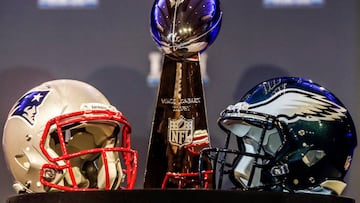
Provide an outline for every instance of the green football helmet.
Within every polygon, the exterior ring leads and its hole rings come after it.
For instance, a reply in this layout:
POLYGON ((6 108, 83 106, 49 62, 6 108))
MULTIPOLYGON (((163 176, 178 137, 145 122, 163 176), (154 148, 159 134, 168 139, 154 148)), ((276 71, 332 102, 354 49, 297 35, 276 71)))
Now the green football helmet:
MULTIPOLYGON (((245 94, 238 103, 229 106, 222 112, 218 121, 219 126, 227 134, 224 148, 208 148, 201 152, 201 158, 210 157, 213 161, 213 185, 215 189, 230 187, 245 190, 257 190, 318 193, 341 194, 346 185, 343 178, 349 169, 357 141, 356 133, 353 121, 348 110, 337 97, 328 90, 308 79, 292 77, 283 77, 267 80, 257 85, 245 94)), ((200 162, 200 170, 203 169, 200 162)))

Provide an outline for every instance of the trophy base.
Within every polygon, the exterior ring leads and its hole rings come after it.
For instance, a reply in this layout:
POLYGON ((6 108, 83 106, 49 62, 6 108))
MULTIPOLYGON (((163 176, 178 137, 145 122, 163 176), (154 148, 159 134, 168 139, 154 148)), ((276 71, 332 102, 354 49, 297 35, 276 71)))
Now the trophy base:
POLYGON ((277 192, 245 192, 230 190, 186 190, 168 189, 164 190, 158 189, 147 189, 143 190, 132 190, 110 191, 80 192, 61 192, 25 194, 13 196, 7 199, 8 203, 57 203, 66 203, 70 202, 83 203, 125 202, 128 203, 185 203, 183 202, 193 203, 206 202, 211 203, 228 202, 259 203, 265 202, 270 203, 317 203, 321 202, 328 203, 355 203, 355 200, 350 198, 328 195, 306 194, 293 194, 277 192))

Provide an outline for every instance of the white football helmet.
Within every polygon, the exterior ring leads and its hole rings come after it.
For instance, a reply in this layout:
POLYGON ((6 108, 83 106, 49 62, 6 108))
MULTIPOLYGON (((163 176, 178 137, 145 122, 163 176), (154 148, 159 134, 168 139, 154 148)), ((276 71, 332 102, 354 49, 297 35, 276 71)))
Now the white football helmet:
POLYGON ((130 137, 131 127, 124 115, 109 103, 105 96, 93 86, 80 81, 63 79, 46 82, 28 91, 16 102, 10 111, 4 127, 3 136, 3 148, 8 166, 15 180, 14 189, 18 192, 81 191, 92 190, 112 190, 124 188, 129 189, 134 188, 137 166, 137 151, 131 149, 130 137))

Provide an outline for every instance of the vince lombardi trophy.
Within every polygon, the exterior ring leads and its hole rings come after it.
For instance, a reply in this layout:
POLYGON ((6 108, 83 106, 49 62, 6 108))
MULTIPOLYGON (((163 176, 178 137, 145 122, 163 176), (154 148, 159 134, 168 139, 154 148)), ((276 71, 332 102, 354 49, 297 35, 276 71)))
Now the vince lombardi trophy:
MULTIPOLYGON (((153 39, 163 54, 162 69, 157 99, 149 142, 145 177, 144 188, 198 188, 198 172, 199 154, 202 149, 210 146, 210 140, 208 132, 206 107, 199 59, 201 55, 215 40, 220 30, 222 17, 219 0, 156 0, 153 5, 151 13, 151 32, 153 39)), ((208 170, 212 170, 210 161, 208 170)))

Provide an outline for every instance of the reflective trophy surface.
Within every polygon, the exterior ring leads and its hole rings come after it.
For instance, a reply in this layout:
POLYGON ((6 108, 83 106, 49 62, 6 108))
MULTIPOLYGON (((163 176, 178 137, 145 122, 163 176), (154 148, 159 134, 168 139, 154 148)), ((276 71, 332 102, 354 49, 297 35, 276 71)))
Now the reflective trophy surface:
MULTIPOLYGON (((199 156, 201 149, 210 146, 210 139, 208 134, 207 117, 199 59, 202 52, 208 48, 215 40, 219 32, 221 26, 222 14, 218 0, 156 0, 151 11, 151 33, 154 40, 163 53, 163 61, 157 100, 153 117, 151 133, 149 141, 144 188, 198 188, 198 168, 199 156)), ((211 170, 210 161, 207 169, 211 170)))

